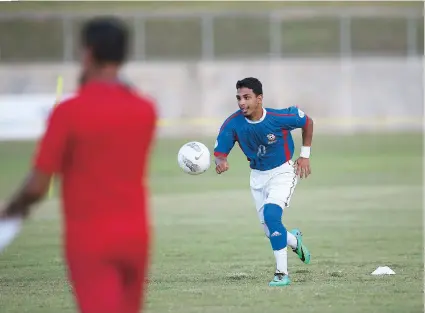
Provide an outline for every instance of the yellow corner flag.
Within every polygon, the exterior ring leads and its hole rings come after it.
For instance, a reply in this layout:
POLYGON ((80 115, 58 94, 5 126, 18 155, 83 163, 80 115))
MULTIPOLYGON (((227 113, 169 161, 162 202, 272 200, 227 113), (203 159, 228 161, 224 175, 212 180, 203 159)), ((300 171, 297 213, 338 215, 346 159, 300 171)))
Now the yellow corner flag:
MULTIPOLYGON (((62 94, 63 84, 63 80, 62 76, 58 76, 57 80, 56 91, 56 100, 54 104, 54 108, 60 103, 62 94)), ((54 184, 54 180, 52 176, 50 183, 48 194, 48 198, 51 199, 53 195, 54 184)))

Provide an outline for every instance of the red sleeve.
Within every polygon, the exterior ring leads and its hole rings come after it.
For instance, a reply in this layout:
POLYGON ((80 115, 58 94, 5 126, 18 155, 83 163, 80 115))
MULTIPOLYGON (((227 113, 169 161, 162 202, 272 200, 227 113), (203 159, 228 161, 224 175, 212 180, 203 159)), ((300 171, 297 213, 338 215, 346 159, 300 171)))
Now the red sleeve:
POLYGON ((40 171, 47 174, 53 174, 61 171, 63 157, 70 137, 69 116, 67 112, 67 104, 66 102, 59 105, 53 110, 48 119, 46 129, 39 143, 38 150, 35 155, 34 163, 34 167, 40 171))

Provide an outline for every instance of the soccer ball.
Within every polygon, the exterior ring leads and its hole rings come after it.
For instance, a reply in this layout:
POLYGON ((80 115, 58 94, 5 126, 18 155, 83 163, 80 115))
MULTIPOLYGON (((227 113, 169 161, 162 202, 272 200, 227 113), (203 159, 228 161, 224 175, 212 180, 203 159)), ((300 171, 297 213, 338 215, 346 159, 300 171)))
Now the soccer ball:
POLYGON ((192 175, 198 175, 203 173, 209 169, 211 162, 210 157, 211 157, 209 149, 204 144, 199 142, 193 141, 185 144, 181 147, 178 153, 178 163, 181 169, 186 173, 192 175))

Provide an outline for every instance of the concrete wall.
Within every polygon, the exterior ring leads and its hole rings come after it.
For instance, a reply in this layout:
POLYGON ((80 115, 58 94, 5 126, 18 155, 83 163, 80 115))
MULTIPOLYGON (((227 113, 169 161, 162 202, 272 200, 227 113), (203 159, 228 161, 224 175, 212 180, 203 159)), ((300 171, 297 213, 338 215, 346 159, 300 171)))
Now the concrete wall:
MULTIPOLYGON (((235 84, 237 80, 247 76, 256 76, 263 82, 265 106, 276 107, 285 107, 291 105, 298 105, 316 120, 317 129, 323 131, 350 131, 373 130, 380 131, 418 130, 422 129, 423 103, 423 58, 359 58, 343 61, 336 59, 303 59, 270 61, 230 62, 164 63, 132 63, 127 65, 123 73, 124 77, 141 90, 156 98, 162 119, 161 135, 201 134, 214 134, 224 117, 237 109, 235 98, 235 84)), ((64 76, 64 93, 73 92, 79 71, 78 64, 34 64, 30 65, 0 65, 0 94, 50 94, 54 95, 57 75, 64 76)))

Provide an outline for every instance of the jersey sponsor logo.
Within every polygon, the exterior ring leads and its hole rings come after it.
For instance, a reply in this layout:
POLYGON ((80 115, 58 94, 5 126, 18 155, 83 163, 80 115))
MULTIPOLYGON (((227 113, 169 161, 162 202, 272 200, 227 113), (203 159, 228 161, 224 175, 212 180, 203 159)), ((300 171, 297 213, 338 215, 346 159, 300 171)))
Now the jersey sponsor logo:
POLYGON ((306 115, 305 114, 302 110, 298 109, 298 114, 300 118, 302 118, 306 115))
POLYGON ((268 143, 268 144, 272 144, 276 142, 277 140, 275 135, 273 134, 269 134, 267 135, 268 143))

